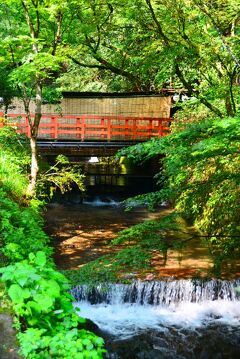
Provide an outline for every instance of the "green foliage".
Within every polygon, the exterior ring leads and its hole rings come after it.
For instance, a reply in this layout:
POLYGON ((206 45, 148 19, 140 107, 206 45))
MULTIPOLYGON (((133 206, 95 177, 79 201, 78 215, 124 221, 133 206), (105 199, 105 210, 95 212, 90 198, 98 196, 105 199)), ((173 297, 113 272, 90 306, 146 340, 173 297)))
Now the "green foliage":
POLYGON ((27 326, 40 326, 49 330, 58 319, 60 315, 54 314, 54 310, 68 309, 67 302, 70 302, 69 308, 71 309, 71 304, 66 293, 65 292, 68 288, 67 282, 64 276, 52 268, 46 265, 47 258, 44 252, 38 251, 35 256, 32 252, 29 255, 29 260, 19 262, 1 269, 2 279, 6 284, 8 294, 12 301, 14 310, 17 316, 24 319, 27 326))
POLYGON ((15 129, 9 126, 6 126, 0 129, 0 140, 1 152, 3 151, 7 153, 12 155, 12 162, 19 164, 24 168, 24 166, 29 164, 30 160, 29 155, 30 157, 29 139, 25 136, 16 132, 15 129))
MULTIPOLYGON (((183 91, 189 98, 193 98, 218 116, 235 115, 239 110, 240 96, 238 83, 240 63, 239 58, 240 51, 239 42, 239 2, 235 0, 219 0, 207 2, 194 0, 124 0, 124 6, 114 0, 96 0, 45 1, 37 2, 12 0, 3 2, 0 7, 0 15, 1 19, 0 30, 2 37, 0 44, 1 73, 5 75, 3 80, 5 92, 10 93, 15 89, 20 89, 23 96, 34 97, 34 86, 39 78, 43 87, 54 89, 57 82, 64 90, 75 91, 158 91, 164 88, 174 88, 180 95, 179 106, 183 103, 181 99, 183 91), (14 89, 9 85, 12 80, 14 89)), ((53 98, 44 94, 45 97, 53 98)))
POLYGON ((17 94, 17 90, 12 85, 10 78, 11 69, 7 66, 2 65, 1 67, 0 65, 0 79, 1 77, 0 86, 0 93, 2 98, 3 104, 4 105, 2 107, 0 103, 0 110, 3 107, 4 113, 6 113, 12 100, 17 94))
POLYGON ((11 127, 6 127, 0 130, 0 181, 1 185, 0 194, 0 241, 1 253, 8 260, 4 260, 12 262, 27 258, 29 252, 36 252, 40 250, 45 251, 48 257, 51 255, 52 251, 47 245, 50 241, 42 230, 43 222, 38 213, 38 209, 39 203, 36 208, 36 201, 29 206, 25 196, 26 192, 27 181, 26 174, 30 159, 28 141, 25 136, 19 135, 11 127))
POLYGON ((13 314, 12 308, 11 304, 11 301, 7 294, 6 293, 4 283, 0 281, 0 314, 5 312, 10 313, 12 316, 13 314))
POLYGON ((151 267, 151 253, 145 249, 143 249, 140 245, 136 245, 129 248, 126 248, 121 250, 116 254, 115 259, 115 266, 116 266, 121 270, 122 268, 130 270, 135 270, 146 269, 151 267))
POLYGON ((28 254, 31 252, 35 252, 40 250, 44 251, 49 258, 52 252, 51 247, 48 247, 49 240, 45 233, 42 230, 43 223, 38 213, 32 207, 22 207, 17 203, 8 198, 5 192, 1 188, 0 193, 1 208, 0 206, 0 239, 4 245, 2 251, 7 258, 12 262, 27 258, 28 254))
POLYGON ((103 341, 101 338, 95 336, 91 333, 84 330, 80 330, 74 329, 66 331, 63 330, 54 336, 45 335, 45 329, 30 328, 24 333, 20 333, 18 337, 21 347, 21 352, 25 358, 32 359, 40 359, 38 358, 46 359, 51 358, 74 359, 85 359, 89 358, 96 359, 101 359, 104 351, 101 348, 103 341))
POLYGON ((38 162, 36 141, 42 114, 42 105, 44 101, 44 95, 50 99, 59 97, 53 95, 55 85, 55 79, 62 70, 62 64, 64 60, 60 53, 58 48, 62 40, 62 27, 65 18, 62 14, 67 13, 68 7, 67 2, 51 1, 38 1, 34 2, 27 0, 22 1, 16 0, 6 0, 0 6, 0 16, 2 20, 0 26, 1 39, 0 42, 0 73, 5 68, 9 70, 6 83, 12 82, 10 88, 6 87, 6 91, 2 94, 7 98, 11 98, 13 89, 17 90, 18 97, 22 99, 26 116, 30 130, 29 134, 31 138, 31 174, 29 177, 28 196, 32 198, 36 196, 36 185, 38 170, 38 162), (31 117, 30 111, 32 111, 30 104, 34 104, 34 117, 31 117), (43 90, 50 85, 52 91, 43 90))
POLYGON ((204 2, 197 0, 124 0, 124 6, 114 0, 104 0, 98 1, 82 0, 77 3, 69 0, 69 6, 72 16, 71 29, 65 39, 68 45, 64 50, 66 55, 69 59, 68 70, 59 81, 65 90, 84 91, 158 91, 164 88, 174 88, 179 95, 178 106, 184 105, 182 94, 187 94, 190 103, 194 98, 211 112, 218 116, 239 114, 240 95, 238 83, 240 65, 239 58, 240 51, 239 42, 239 0, 220 0, 204 2))
POLYGON ((69 286, 66 278, 52 267, 47 264, 47 258, 44 252, 38 252, 35 254, 29 253, 29 259, 1 269, 2 279, 5 282, 8 294, 12 301, 13 308, 19 320, 19 327, 27 331, 19 334, 19 338, 21 345, 21 353, 27 358, 45 358, 49 357, 70 358, 86 358, 92 355, 92 357, 101 358, 102 351, 103 340, 84 330, 77 330, 84 321, 74 310, 72 304, 73 299, 67 292, 69 286), (74 344, 76 341, 76 348, 74 344))
POLYGON ((66 192, 71 190, 74 185, 78 187, 80 191, 85 191, 84 180, 84 176, 81 172, 81 168, 77 165, 70 164, 70 163, 67 157, 63 155, 58 155, 55 164, 46 170, 45 172, 41 171, 39 175, 37 185, 37 189, 36 189, 38 197, 42 198, 47 197, 51 198, 58 188, 62 194, 66 192))
POLYGON ((9 70, 8 83, 9 81, 19 94, 26 95, 25 90, 30 98, 34 95, 34 87, 39 78, 43 85, 54 82, 54 74, 60 70, 60 64, 63 59, 57 51, 57 47, 61 37, 59 33, 57 38, 56 31, 57 26, 61 27, 62 13, 64 9, 64 4, 59 4, 58 2, 44 1, 40 3, 33 3, 27 0, 23 2, 17 0, 13 1, 4 1, 0 7, 0 15, 3 20, 0 29, 2 35, 0 44, 1 64, 9 70))
POLYGON ((69 270, 63 271, 64 275, 68 278, 73 286, 81 284, 85 284, 94 285, 99 283, 116 282, 117 280, 117 269, 113 265, 114 262, 112 256, 106 255, 98 259, 90 262, 84 265, 78 270, 69 270))
POLYGON ((5 267, 0 269, 1 277, 1 283, 5 283, 6 291, 1 299, 2 304, 6 302, 5 297, 6 292, 11 300, 12 308, 17 319, 16 324, 19 331, 18 337, 21 346, 20 351, 25 358, 47 358, 51 357, 60 358, 102 358, 104 352, 102 339, 87 331, 82 329, 81 324, 84 320, 77 315, 72 305, 73 298, 67 292, 69 288, 67 279, 55 269, 51 258, 52 250, 49 246, 49 239, 43 231, 43 221, 40 215, 40 203, 37 199, 29 201, 25 196, 27 187, 26 168, 29 164, 28 140, 24 137, 16 134, 11 128, 0 129, 0 180, 1 185, 0 194, 0 260, 5 267))
POLYGON ((221 120, 208 119, 200 122, 181 122, 169 136, 159 139, 121 151, 120 155, 128 155, 139 161, 163 154, 167 155, 163 159, 163 172, 159 175, 161 186, 164 182, 164 187, 155 193, 136 198, 141 202, 150 200, 150 204, 159 203, 163 200, 167 200, 174 205, 179 213, 201 230, 208 239, 208 243, 213 255, 221 259, 239 255, 239 242, 240 230, 239 225, 240 215, 239 211, 240 181, 240 173, 239 169, 240 158, 239 154, 240 144, 239 118, 225 118, 221 120))
POLYGON ((179 227, 176 222, 176 215, 173 213, 157 221, 152 220, 146 221, 142 223, 134 225, 119 232, 117 238, 112 241, 112 244, 115 245, 123 244, 127 242, 128 244, 135 243, 139 243, 143 241, 147 243, 152 239, 158 238, 160 243, 170 230, 175 231, 179 229, 179 227))
POLYGON ((70 281, 73 286, 81 284, 88 284, 89 286, 93 286, 102 283, 104 284, 117 282, 121 281, 125 282, 125 278, 122 278, 122 272, 127 271, 125 270, 136 271, 146 269, 150 269, 151 265, 150 261, 151 257, 151 252, 145 249, 135 245, 129 248, 125 248, 121 250, 114 254, 101 256, 99 259, 90 262, 82 266, 80 269, 63 271, 63 272, 70 281))
POLYGON ((25 190, 27 182, 26 174, 29 167, 30 161, 30 151, 28 146, 29 140, 25 136, 17 134, 15 130, 7 126, 0 129, 0 182, 2 189, 8 193, 11 196, 15 198, 21 199, 24 195, 25 190))
POLYGON ((177 238, 176 233, 181 231, 181 225, 178 221, 178 216, 174 213, 169 215, 168 215, 159 220, 146 221, 142 223, 132 226, 119 232, 117 238, 112 241, 112 245, 127 245, 127 248, 119 251, 116 256, 116 260, 119 265, 123 264, 131 267, 136 270, 140 268, 149 268, 151 263, 149 262, 154 252, 158 252, 162 253, 164 264, 166 263, 168 249, 173 247, 177 248, 182 245, 182 240, 177 238))

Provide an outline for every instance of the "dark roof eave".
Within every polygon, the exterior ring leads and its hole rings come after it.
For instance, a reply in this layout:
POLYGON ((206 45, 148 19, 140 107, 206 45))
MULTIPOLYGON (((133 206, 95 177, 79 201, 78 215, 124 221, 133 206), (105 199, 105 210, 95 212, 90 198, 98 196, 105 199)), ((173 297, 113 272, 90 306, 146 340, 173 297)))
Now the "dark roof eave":
POLYGON ((136 97, 143 97, 147 96, 160 97, 170 96, 177 91, 173 89, 162 89, 161 91, 157 92, 121 92, 123 93, 117 92, 112 93, 102 92, 81 92, 67 91, 63 91, 62 94, 64 98, 115 98, 136 97))

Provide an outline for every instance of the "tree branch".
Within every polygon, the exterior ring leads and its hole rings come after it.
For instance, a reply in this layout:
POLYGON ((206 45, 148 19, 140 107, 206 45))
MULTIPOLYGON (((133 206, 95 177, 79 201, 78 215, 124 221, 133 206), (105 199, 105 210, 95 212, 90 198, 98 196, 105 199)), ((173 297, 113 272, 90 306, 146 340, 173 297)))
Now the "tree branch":
POLYGON ((153 19, 160 35, 166 46, 169 47, 169 40, 167 36, 165 35, 163 31, 160 23, 157 18, 153 8, 152 5, 151 0, 145 0, 148 7, 151 13, 153 19))
POLYGON ((201 103, 202 103, 207 107, 214 113, 221 118, 223 117, 223 115, 220 110, 211 104, 206 98, 202 97, 199 91, 195 90, 192 85, 192 84, 187 81, 184 76, 183 73, 178 64, 176 64, 176 73, 179 78, 183 84, 184 86, 188 91, 189 96, 193 96, 191 95, 198 96, 198 97, 201 103))
POLYGON ((57 47, 61 39, 61 31, 63 16, 62 12, 59 11, 56 17, 57 27, 57 28, 54 39, 53 44, 52 56, 53 55, 55 55, 57 47))
POLYGON ((76 64, 82 67, 87 68, 95 68, 103 70, 107 70, 109 69, 105 66, 97 64, 86 64, 79 61, 75 58, 69 55, 67 57, 70 59, 76 64))
POLYGON ((97 68, 97 69, 110 71, 118 75, 120 75, 126 78, 134 84, 139 91, 140 87, 141 89, 140 82, 137 77, 136 77, 132 74, 128 72, 123 69, 117 67, 97 54, 94 53, 93 56, 100 64, 89 64, 83 63, 79 61, 75 58, 71 56, 68 56, 69 60, 70 59, 76 64, 82 67, 89 68, 97 68))
POLYGON ((232 59, 236 65, 236 66, 240 68, 240 62, 239 60, 235 55, 230 47, 226 42, 221 31, 214 18, 210 13, 206 10, 205 5, 201 0, 200 4, 197 0, 194 1, 197 7, 210 19, 218 34, 220 39, 221 39, 223 46, 229 54, 232 59))
POLYGON ((38 36, 36 36, 36 32, 34 28, 34 26, 32 22, 28 8, 25 0, 21 0, 22 5, 24 12, 26 20, 30 30, 30 33, 33 39, 34 39, 38 36))

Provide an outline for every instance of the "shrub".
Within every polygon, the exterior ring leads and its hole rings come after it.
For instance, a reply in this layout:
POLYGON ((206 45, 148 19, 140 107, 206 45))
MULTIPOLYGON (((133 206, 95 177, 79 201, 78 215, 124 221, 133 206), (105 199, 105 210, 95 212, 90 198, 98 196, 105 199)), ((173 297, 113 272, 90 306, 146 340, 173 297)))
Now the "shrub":
POLYGON ((11 300, 16 319, 16 326, 19 331, 18 336, 20 344, 20 354, 29 359, 54 358, 76 359, 85 358, 102 358, 104 352, 102 339, 80 327, 85 320, 78 316, 72 305, 73 298, 68 294, 69 286, 66 277, 56 270, 51 257, 52 249, 49 245, 49 239, 42 229, 43 223, 40 213, 40 202, 36 199, 29 201, 26 197, 26 188, 28 183, 27 172, 29 161, 29 155, 28 140, 10 128, 0 129, 0 237, 1 263, 8 265, 0 269, 2 275, 1 280, 5 285, 8 296, 11 300))

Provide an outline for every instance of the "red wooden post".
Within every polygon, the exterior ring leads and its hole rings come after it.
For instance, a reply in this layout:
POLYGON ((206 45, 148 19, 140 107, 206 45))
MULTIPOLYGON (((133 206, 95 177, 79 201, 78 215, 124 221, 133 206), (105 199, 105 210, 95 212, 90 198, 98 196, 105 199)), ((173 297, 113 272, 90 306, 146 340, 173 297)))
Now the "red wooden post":
POLYGON ((126 139, 126 133, 128 133, 129 127, 128 129, 129 123, 129 119, 126 119, 125 121, 125 125, 124 136, 126 139))
POLYGON ((101 126, 100 131, 102 140, 104 137, 104 129, 105 125, 104 122, 104 118, 102 118, 101 121, 101 126))
POLYGON ((159 137, 162 137, 163 135, 163 128, 162 121, 160 120, 158 120, 158 131, 159 137))
POLYGON ((81 122, 79 117, 77 117, 76 120, 76 138, 80 138, 81 136, 81 122))
POLYGON ((58 117, 51 117, 52 130, 53 138, 56 139, 58 138, 58 117))
POLYGON ((110 141, 111 139, 111 119, 107 119, 107 140, 110 141))
POLYGON ((81 127, 81 141, 84 141, 85 139, 85 126, 86 128, 85 120, 86 119, 82 118, 81 127))
POLYGON ((136 132, 137 128, 136 121, 138 120, 134 119, 133 120, 133 140, 136 140, 136 132))
POLYGON ((151 138, 153 134, 153 121, 151 118, 149 121, 149 127, 148 131, 149 133, 148 137, 151 138))

